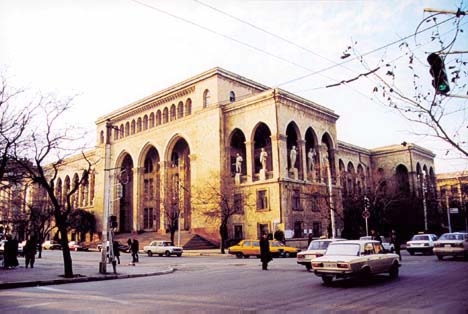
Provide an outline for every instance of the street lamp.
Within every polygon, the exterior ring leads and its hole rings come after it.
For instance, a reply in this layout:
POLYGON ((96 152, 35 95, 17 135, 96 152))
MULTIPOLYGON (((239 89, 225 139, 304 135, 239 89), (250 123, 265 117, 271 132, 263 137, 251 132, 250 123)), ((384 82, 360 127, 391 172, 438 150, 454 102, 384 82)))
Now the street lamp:
POLYGON ((426 194, 427 190, 426 179, 426 172, 427 171, 423 170, 422 175, 422 193, 423 201, 424 219, 424 223, 425 231, 429 230, 428 229, 427 217, 427 213, 426 194))
POLYGON ((334 207, 333 203, 332 188, 331 171, 329 163, 328 156, 324 156, 323 160, 325 165, 327 175, 328 187, 329 196, 330 212, 330 220, 332 232, 332 238, 335 238, 336 234, 335 233, 335 218, 334 211, 333 207, 334 207))

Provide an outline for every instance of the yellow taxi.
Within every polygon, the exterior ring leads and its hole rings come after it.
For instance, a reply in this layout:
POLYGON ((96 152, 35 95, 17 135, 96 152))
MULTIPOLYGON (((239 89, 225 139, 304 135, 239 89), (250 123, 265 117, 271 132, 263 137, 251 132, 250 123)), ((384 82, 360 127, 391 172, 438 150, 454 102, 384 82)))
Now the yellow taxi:
MULTIPOLYGON (((252 256, 260 257, 260 247, 259 240, 246 239, 241 241, 237 244, 228 248, 228 253, 234 255, 239 258, 248 258, 252 256)), ((287 246, 280 242, 275 240, 270 240, 270 250, 271 254, 275 257, 295 257, 300 250, 294 247, 287 246)))

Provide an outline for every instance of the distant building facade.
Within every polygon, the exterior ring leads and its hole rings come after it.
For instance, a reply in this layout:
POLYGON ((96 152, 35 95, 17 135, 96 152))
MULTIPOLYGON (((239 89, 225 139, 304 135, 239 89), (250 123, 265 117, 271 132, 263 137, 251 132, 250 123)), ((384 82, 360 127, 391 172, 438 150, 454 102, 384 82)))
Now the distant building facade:
MULTIPOLYGON (((228 196, 237 212, 230 214, 227 233, 230 239, 257 238, 262 230, 273 232, 277 229, 283 230, 288 238, 300 238, 311 234, 315 236, 349 233, 362 233, 363 220, 361 216, 364 195, 369 195, 376 209, 383 198, 378 195, 405 195, 417 198, 424 194, 431 207, 430 199, 436 199, 434 163, 434 154, 419 146, 408 143, 374 149, 366 149, 339 141, 336 128, 337 114, 325 107, 280 89, 268 87, 223 69, 214 68, 101 117, 96 121, 97 144, 95 150, 88 152, 88 158, 96 163, 89 180, 81 187, 75 199, 77 207, 94 212, 102 224, 105 194, 109 192, 110 214, 117 216, 118 232, 166 232, 170 213, 177 213, 181 229, 206 236, 214 240, 219 239, 219 221, 222 217, 208 219, 207 211, 222 205, 220 195, 205 196, 212 187, 228 196), (105 189, 105 176, 110 173, 109 189, 105 189)), ((64 194, 77 181, 85 164, 81 156, 67 161, 60 173, 56 192, 64 194)), ((396 218, 390 221, 384 219, 375 223, 395 224, 396 218)), ((422 208, 405 208, 407 212, 422 212, 422 208)))
POLYGON ((468 231, 468 171, 462 171, 460 172, 443 173, 437 175, 437 186, 440 203, 440 208, 447 231, 468 231))

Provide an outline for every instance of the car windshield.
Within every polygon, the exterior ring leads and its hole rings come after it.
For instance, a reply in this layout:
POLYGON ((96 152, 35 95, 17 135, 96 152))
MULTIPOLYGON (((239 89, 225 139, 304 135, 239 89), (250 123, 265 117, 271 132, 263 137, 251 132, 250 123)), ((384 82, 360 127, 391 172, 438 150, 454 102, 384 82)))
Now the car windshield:
POLYGON ((309 246, 308 249, 309 250, 323 250, 327 249, 327 248, 331 242, 329 241, 312 241, 309 246))
POLYGON ((360 251, 360 245, 357 243, 331 243, 333 244, 329 245, 325 255, 343 255, 354 256, 358 256, 360 251))
POLYGON ((414 235, 412 239, 412 240, 417 241, 425 241, 429 240, 429 236, 425 235, 414 235))
POLYGON ((444 234, 438 239, 443 240, 464 240, 464 235, 462 234, 451 234, 447 233, 449 234, 444 234))

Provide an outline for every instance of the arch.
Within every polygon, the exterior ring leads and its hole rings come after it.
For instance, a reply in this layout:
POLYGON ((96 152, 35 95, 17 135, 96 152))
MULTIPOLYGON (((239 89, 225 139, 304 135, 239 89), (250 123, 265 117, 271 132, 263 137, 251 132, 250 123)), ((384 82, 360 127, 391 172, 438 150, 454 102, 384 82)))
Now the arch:
MULTIPOLYGON (((153 112, 151 112, 149 118, 149 128, 152 128, 156 126, 154 125, 160 125, 157 123, 155 124, 155 116, 153 112)), ((157 121, 157 117, 156 120, 157 121)))
POLYGON ((129 136, 130 134, 130 124, 131 123, 127 122, 125 124, 125 136, 129 136))
POLYGON ((246 138, 244 134, 240 129, 236 128, 231 132, 229 141, 230 149, 229 155, 230 157, 230 170, 233 175, 238 172, 242 175, 245 175, 247 173, 245 165, 246 155, 246 138), (242 159, 242 163, 236 165, 237 153, 242 159))
POLYGON ((339 165, 340 181, 343 192, 343 195, 346 196, 348 195, 347 180, 347 173, 345 165, 343 160, 341 159, 339 159, 339 165))
POLYGON ((177 117, 178 119, 183 117, 184 115, 184 106, 182 101, 179 101, 178 105, 177 106, 177 117))
POLYGON ((122 138, 125 137, 125 133, 124 124, 121 124, 119 130, 120 135, 122 138))
POLYGON ((156 114, 156 118, 155 125, 157 126, 161 125, 162 121, 162 115, 161 110, 157 110, 156 114))
POLYGON ((203 107, 206 108, 211 104, 211 94, 209 90, 210 89, 205 89, 204 93, 203 94, 203 107))
POLYGON ((307 154, 307 167, 308 175, 312 181, 316 181, 319 177, 319 173, 318 169, 319 163, 318 156, 319 158, 317 144, 318 142, 316 133, 311 126, 306 130, 305 137, 305 147, 307 154))
POLYGON ((134 119, 131 121, 131 132, 130 130, 131 134, 130 132, 131 135, 135 134, 136 128, 136 123, 134 119))
POLYGON ((234 91, 230 91, 229 96, 229 101, 231 102, 235 102, 236 100, 236 96, 234 91))
MULTIPOLYGON (((300 144, 300 132, 298 127, 296 123, 293 121, 287 125, 286 132, 287 140, 286 138, 287 144, 287 151, 288 155, 286 156, 287 162, 287 168, 289 171, 293 171, 293 169, 298 169, 299 174, 302 174, 302 157, 301 159, 302 154, 300 144)), ((292 177, 293 173, 288 173, 292 177)))
POLYGON ((172 104, 170 108, 170 121, 174 121, 176 118, 177 112, 175 104, 172 104))
POLYGON ((162 118, 162 122, 163 124, 168 123, 168 119, 169 111, 167 107, 166 106, 163 110, 162 118))
POLYGON ((137 224, 145 230, 157 231, 161 229, 161 185, 160 162, 160 157, 159 153, 155 147, 151 145, 147 145, 142 151, 139 163, 139 168, 142 169, 140 178, 139 179, 139 195, 141 211, 138 216, 142 220, 137 224))
POLYGON ((141 117, 138 117, 137 122, 136 132, 141 132, 142 130, 142 121, 141 117))
POLYGON ((184 230, 190 230, 192 217, 191 206, 191 173, 190 156, 190 148, 188 143, 182 136, 175 136, 169 143, 165 158, 168 162, 168 166, 166 169, 166 180, 165 185, 166 189, 164 198, 166 214, 166 226, 170 227, 178 217, 179 213, 182 213, 181 220, 184 230))
POLYGON ((56 199, 62 204, 63 204, 63 202, 62 179, 58 177, 56 185, 55 190, 56 199))
POLYGON ((410 193, 409 173, 407 167, 402 164, 400 164, 396 167, 394 176, 395 176, 396 187, 396 192, 407 197, 410 193))
POLYGON ((73 208, 75 209, 79 207, 79 181, 80 181, 79 177, 77 173, 76 172, 73 176, 72 185, 72 189, 76 191, 75 192, 71 197, 71 203, 73 208))
MULTIPOLYGON (((114 214, 117 214, 119 221, 118 225, 120 230, 118 231, 127 233, 132 231, 136 231, 133 227, 133 219, 134 215, 133 208, 133 185, 134 177, 133 173, 134 163, 132 157, 127 152, 122 152, 120 156, 117 158, 115 174, 116 179, 115 184, 121 184, 122 190, 120 199, 113 194, 110 199, 117 199, 116 203, 114 203, 114 214)), ((138 224, 134 227, 138 229, 138 224)), ((114 192, 116 189, 113 189, 114 192)))
POLYGON ((114 129, 113 128, 114 140, 118 140, 119 139, 119 135, 120 131, 118 127, 114 129))
POLYGON ((320 159, 321 165, 324 170, 323 175, 323 179, 327 178, 327 167, 329 167, 332 182, 336 182, 335 156, 334 145, 332 138, 328 132, 326 132, 322 135, 320 153, 320 159))
POLYGON ((185 103, 185 114, 186 116, 191 115, 192 111, 192 100, 189 98, 188 98, 185 103))
POLYGON ((272 153, 271 132, 269 127, 264 123, 260 121, 254 129, 253 134, 253 138, 252 140, 254 144, 253 147, 254 150, 252 155, 254 156, 252 168, 254 169, 254 173, 259 173, 262 168, 262 164, 260 161, 260 156, 262 149, 267 153, 266 164, 266 172, 272 171, 272 153))
POLYGON ((143 118, 143 130, 147 130, 148 128, 148 115, 145 114, 143 118))

